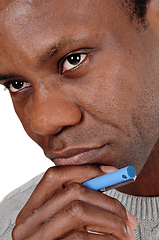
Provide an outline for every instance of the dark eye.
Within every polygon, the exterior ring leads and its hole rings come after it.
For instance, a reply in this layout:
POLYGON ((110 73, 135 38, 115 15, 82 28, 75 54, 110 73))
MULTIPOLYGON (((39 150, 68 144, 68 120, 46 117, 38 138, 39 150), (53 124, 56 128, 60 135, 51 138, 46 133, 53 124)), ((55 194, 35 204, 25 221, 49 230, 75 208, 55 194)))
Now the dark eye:
POLYGON ((26 88, 30 86, 31 86, 31 84, 27 82, 23 81, 14 81, 10 82, 6 84, 5 83, 6 88, 8 88, 10 92, 17 92, 26 88))
POLYGON ((80 53, 76 53, 74 54, 70 54, 70 55, 66 57, 65 61, 63 63, 62 73, 63 73, 76 67, 82 62, 83 62, 87 55, 88 54, 80 53))

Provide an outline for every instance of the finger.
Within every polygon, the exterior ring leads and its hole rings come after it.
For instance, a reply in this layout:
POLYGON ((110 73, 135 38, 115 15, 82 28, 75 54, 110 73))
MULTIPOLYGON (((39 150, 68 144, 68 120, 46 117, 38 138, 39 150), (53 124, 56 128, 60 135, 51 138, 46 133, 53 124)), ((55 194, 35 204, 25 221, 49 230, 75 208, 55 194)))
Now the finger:
POLYGON ((104 173, 110 173, 115 171, 118 170, 118 169, 112 166, 109 166, 101 165, 100 168, 104 173))
POLYGON ((127 227, 124 221, 117 215, 106 211, 102 209, 92 205, 79 201, 74 201, 57 213, 50 219, 38 228, 36 232, 26 239, 29 240, 44 239, 51 240, 56 239, 60 239, 68 235, 73 231, 78 231, 76 230, 84 228, 87 230, 95 232, 99 232, 105 234, 109 234, 115 237, 120 240, 135 240, 134 236, 131 230, 131 234, 127 227))
POLYGON ((110 235, 102 235, 94 234, 86 232, 75 232, 77 233, 73 233, 68 236, 62 239, 65 240, 116 240, 118 239, 110 235))
POLYGON ((42 179, 35 189, 32 195, 25 206, 19 214, 17 218, 16 223, 20 222, 21 221, 26 218, 26 216, 33 213, 35 209, 38 209, 42 204, 50 199, 55 192, 62 190, 64 186, 68 185, 71 182, 77 182, 81 183, 91 178, 99 176, 105 173, 102 172, 99 167, 94 165, 83 165, 81 166, 69 166, 53 167, 47 170, 42 179))
POLYGON ((137 221, 135 217, 128 211, 127 212, 127 216, 129 221, 128 221, 127 225, 133 230, 135 230, 135 229, 137 225, 137 221))
POLYGON ((117 200, 110 197, 101 193, 101 192, 94 191, 81 185, 81 184, 76 183, 72 183, 65 188, 61 192, 54 194, 55 195, 32 214, 25 219, 25 222, 20 222, 22 223, 17 224, 14 230, 14 235, 18 235, 16 234, 23 235, 23 237, 27 237, 28 233, 28 228, 29 230, 29 234, 33 233, 36 229, 50 218, 57 212, 59 211, 71 202, 78 200, 94 205, 105 210, 113 213, 118 215, 119 216, 125 221, 127 225, 130 225, 126 211, 122 204, 117 200))

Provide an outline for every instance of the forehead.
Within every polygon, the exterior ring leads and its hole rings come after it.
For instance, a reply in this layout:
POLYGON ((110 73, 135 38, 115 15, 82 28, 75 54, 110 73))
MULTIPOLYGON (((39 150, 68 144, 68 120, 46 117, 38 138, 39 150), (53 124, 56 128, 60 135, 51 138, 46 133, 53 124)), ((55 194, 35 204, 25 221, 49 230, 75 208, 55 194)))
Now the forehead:
MULTIPOLYGON (((0 31, 2 35, 8 31, 15 36, 18 36, 25 33, 30 34, 36 33, 41 35, 43 32, 47 32, 50 28, 56 31, 60 31, 60 28, 67 28, 76 25, 93 27, 94 25, 100 28, 105 20, 110 21, 116 18, 121 7, 120 1, 116 0, 111 1, 107 0, 59 0, 6 0, 4 4, 0 2, 0 31)), ((75 26, 73 30, 76 30, 75 26)))
POLYGON ((126 22, 129 19, 124 20, 125 15, 125 14, 118 0, 68 0, 14 0, 8 0, 0 4, 0 41, 1 49, 0 47, 1 62, 4 55, 12 58, 13 54, 21 57, 22 59, 22 55, 29 55, 29 58, 33 58, 37 55, 47 46, 54 44, 71 39, 77 41, 81 38, 89 38, 91 42, 97 36, 103 35, 103 32, 110 31, 116 34, 119 23, 122 27, 124 21, 126 22))
MULTIPOLYGON (((0 29, 2 34, 10 31, 10 35, 12 34, 17 37, 22 34, 31 34, 35 33, 40 35, 46 32, 50 29, 56 31, 60 31, 60 28, 67 28, 76 25, 93 27, 95 23, 95 25, 101 25, 104 20, 106 15, 111 11, 112 18, 116 11, 115 6, 118 4, 114 4, 119 1, 113 0, 111 5, 108 0, 103 1, 103 0, 66 0, 47 0, 19 0, 21 1, 15 0, 16 1, 7 0, 5 5, 0 3, 1 5, 0 29)), ((76 28, 72 29, 76 31, 76 28)))
POLYGON ((8 14, 13 16, 16 18, 23 15, 30 13, 35 15, 38 16, 47 14, 51 14, 57 17, 62 15, 63 17, 63 14, 68 16, 69 18, 72 14, 77 13, 83 16, 86 12, 90 17, 90 14, 97 15, 100 17, 101 9, 106 8, 105 10, 111 6, 113 6, 112 11, 114 8, 114 12, 116 3, 117 5, 122 4, 123 0, 111 0, 113 1, 105 0, 68 0, 70 1, 64 0, 59 0, 61 1, 55 0, 5 0, 1 2, 0 3, 0 11, 8 14))

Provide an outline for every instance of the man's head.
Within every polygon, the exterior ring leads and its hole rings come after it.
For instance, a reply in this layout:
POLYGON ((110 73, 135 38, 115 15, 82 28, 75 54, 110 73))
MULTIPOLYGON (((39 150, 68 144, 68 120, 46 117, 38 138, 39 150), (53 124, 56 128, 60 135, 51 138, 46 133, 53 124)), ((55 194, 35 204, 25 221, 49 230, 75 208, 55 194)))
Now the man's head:
POLYGON ((146 5, 142 8, 138 0, 136 5, 132 2, 115 0, 111 1, 107 0, 83 0, 57 1, 26 0, 20 1, 8 0, 5 4, 1 2, 0 27, 0 67, 1 83, 7 86, 10 90, 15 109, 26 131, 32 139, 42 147, 47 157, 54 160, 57 165, 82 164, 93 163, 111 165, 120 167, 131 164, 137 169, 137 174, 141 171, 159 137, 159 130, 158 126, 159 118, 159 83, 158 79, 159 71, 159 53, 158 24, 154 27, 157 17, 156 10, 153 6, 156 1, 150 1, 146 12, 146 5), (132 10, 131 6, 138 6, 134 11, 134 20, 130 21, 128 6, 132 10), (143 18, 147 28, 138 27, 144 23, 135 19, 143 18))

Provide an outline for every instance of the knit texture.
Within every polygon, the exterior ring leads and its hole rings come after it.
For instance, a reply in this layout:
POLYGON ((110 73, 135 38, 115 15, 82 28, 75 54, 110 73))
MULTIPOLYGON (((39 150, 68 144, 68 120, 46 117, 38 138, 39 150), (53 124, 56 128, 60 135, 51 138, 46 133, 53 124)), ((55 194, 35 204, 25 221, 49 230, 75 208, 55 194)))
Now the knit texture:
POLYGON ((112 191, 105 192, 103 193, 117 199, 124 205, 126 209, 134 215, 138 223, 138 224, 134 232, 136 240, 159 240, 159 197, 147 197, 133 196, 121 193, 119 191, 115 190, 110 190, 112 191))
MULTIPOLYGON (((159 240, 159 197, 143 197, 133 196, 121 193, 116 190, 111 190, 103 193, 119 200, 125 207, 129 211, 136 217, 138 224, 134 232, 136 240, 159 240)), ((0 204, 0 240, 11 240, 11 233, 14 226, 16 217, 29 198, 36 186, 42 177, 43 173, 17 189, 5 197, 0 204)))
POLYGON ((18 214, 25 204, 31 195, 36 186, 40 180, 42 178, 43 174, 40 174, 40 175, 28 182, 12 192, 4 198, 0 204, 0 240, 10 240, 12 239, 11 234, 12 230, 15 225, 15 221, 18 214))

